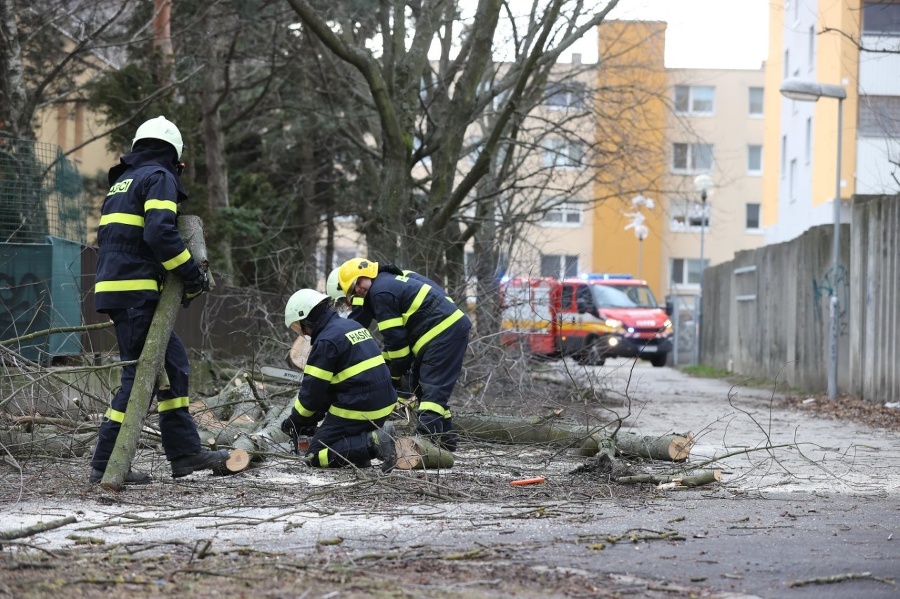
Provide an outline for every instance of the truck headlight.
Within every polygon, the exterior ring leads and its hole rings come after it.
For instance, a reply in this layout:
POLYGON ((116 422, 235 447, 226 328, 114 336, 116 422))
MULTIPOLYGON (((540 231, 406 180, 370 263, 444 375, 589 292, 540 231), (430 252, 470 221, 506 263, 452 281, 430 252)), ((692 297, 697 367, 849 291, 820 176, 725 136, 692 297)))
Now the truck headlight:
POLYGON ((609 318, 605 320, 605 325, 611 328, 615 329, 619 329, 623 327, 623 322, 615 319, 609 318))

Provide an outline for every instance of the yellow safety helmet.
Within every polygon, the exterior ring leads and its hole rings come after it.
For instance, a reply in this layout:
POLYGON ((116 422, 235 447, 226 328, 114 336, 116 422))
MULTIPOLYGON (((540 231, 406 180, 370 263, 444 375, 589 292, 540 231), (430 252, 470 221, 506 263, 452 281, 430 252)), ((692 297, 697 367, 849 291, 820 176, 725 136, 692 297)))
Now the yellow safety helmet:
POLYGON ((142 139, 158 139, 167 142, 175 148, 178 160, 182 159, 181 158, 184 145, 182 136, 178 128, 170 121, 163 116, 161 116, 145 121, 137 130, 132 145, 132 150, 136 142, 142 139))
POLYGON ((378 263, 369 260, 365 258, 354 258, 344 262, 339 268, 338 277, 338 287, 349 297, 356 284, 357 280, 360 276, 371 278, 375 278, 378 273, 378 263))

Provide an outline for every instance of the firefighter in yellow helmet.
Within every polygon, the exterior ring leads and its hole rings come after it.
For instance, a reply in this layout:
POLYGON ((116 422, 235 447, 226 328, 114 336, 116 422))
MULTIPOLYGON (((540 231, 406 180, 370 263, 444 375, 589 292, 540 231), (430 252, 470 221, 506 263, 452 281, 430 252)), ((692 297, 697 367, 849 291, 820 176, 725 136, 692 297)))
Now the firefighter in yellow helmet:
POLYGON ((395 385, 400 385, 403 376, 409 371, 413 389, 418 389, 417 432, 429 436, 443 448, 454 452, 457 447, 457 435, 454 431, 449 403, 452 392, 461 374, 471 326, 470 320, 447 296, 446 292, 433 281, 419 274, 405 272, 393 265, 377 263, 362 257, 345 261, 339 268, 338 285, 355 306, 360 306, 363 314, 374 318, 384 341, 383 351, 395 385))
POLYGON ((396 467, 397 443, 388 427, 383 426, 396 405, 397 397, 379 347, 368 330, 353 320, 342 318, 332 309, 332 301, 328 296, 312 289, 301 289, 292 295, 285 306, 285 325, 295 333, 310 336, 311 346, 300 389, 289 417, 283 421, 281 429, 293 438, 299 435, 312 435, 306 457, 312 467, 333 468, 351 464, 358 467, 367 467, 371 458, 380 458, 382 470, 386 472, 396 467))

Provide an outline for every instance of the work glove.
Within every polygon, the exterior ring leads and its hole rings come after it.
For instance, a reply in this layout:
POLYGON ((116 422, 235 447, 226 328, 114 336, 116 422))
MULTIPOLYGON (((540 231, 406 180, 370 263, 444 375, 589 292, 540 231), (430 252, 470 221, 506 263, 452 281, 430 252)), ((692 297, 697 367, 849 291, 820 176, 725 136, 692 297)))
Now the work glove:
POLYGON ((316 421, 305 418, 301 416, 293 409, 291 415, 281 422, 281 431, 289 435, 308 436, 314 436, 316 429, 316 421))
POLYGON ((194 279, 184 281, 184 285, 181 304, 183 308, 187 308, 193 299, 204 293, 208 293, 210 289, 209 279, 206 271, 200 270, 200 276, 194 279))

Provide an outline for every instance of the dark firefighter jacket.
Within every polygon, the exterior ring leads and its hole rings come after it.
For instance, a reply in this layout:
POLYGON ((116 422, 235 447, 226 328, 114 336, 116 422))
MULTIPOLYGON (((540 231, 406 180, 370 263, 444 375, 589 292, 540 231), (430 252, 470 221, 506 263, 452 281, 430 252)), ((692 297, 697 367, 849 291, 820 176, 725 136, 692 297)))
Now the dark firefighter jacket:
POLYGON ((304 370, 305 374, 293 409, 304 422, 311 424, 319 421, 326 412, 342 418, 353 420, 376 420, 390 415, 398 398, 391 383, 390 374, 378 346, 368 330, 355 321, 341 317, 333 310, 329 309, 318 321, 311 336, 311 348, 304 370))
POLYGON ((120 164, 109 170, 110 189, 102 205, 98 234, 99 251, 95 292, 95 306, 98 312, 135 307, 158 300, 160 288, 167 272, 171 271, 184 280, 192 280, 201 276, 197 263, 191 256, 177 228, 178 204, 188 197, 175 171, 174 151, 169 148, 143 148, 122 157, 120 164))
POLYGON ((414 357, 421 353, 430 341, 467 317, 446 295, 443 289, 426 277, 416 273, 400 274, 384 272, 381 267, 362 303, 362 309, 373 315, 383 339, 385 359, 394 377, 401 376, 408 371, 414 357))

